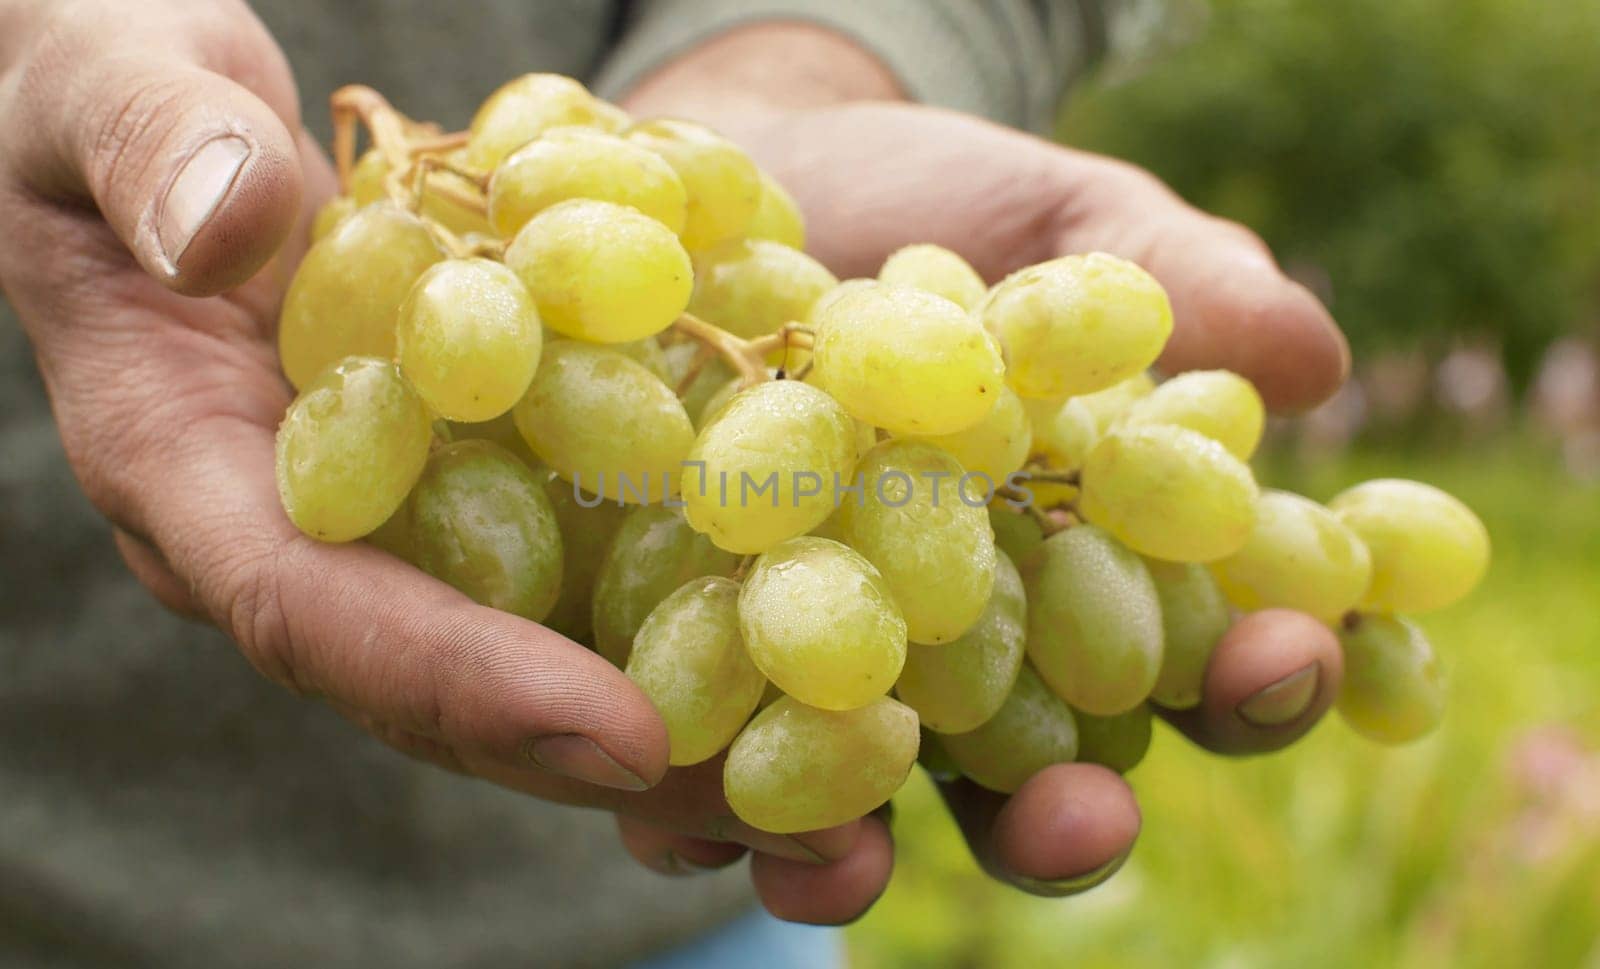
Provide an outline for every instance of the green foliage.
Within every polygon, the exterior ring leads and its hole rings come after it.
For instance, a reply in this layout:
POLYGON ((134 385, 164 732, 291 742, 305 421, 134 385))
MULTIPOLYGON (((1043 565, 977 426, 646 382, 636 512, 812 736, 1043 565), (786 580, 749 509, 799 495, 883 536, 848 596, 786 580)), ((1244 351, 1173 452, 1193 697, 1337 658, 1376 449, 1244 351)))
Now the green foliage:
POLYGON ((1264 236, 1287 266, 1316 266, 1332 281, 1333 309, 1360 352, 1380 346, 1439 344, 1459 334, 1487 335, 1504 345, 1513 376, 1522 381, 1551 335, 1594 320, 1600 284, 1600 191, 1594 170, 1600 154, 1600 71, 1593 66, 1600 14, 1598 0, 1539 3, 1516 0, 1215 0, 1202 36, 1129 81, 1090 86, 1069 104, 1063 127, 1065 141, 1142 163, 1200 207, 1245 222, 1264 236))

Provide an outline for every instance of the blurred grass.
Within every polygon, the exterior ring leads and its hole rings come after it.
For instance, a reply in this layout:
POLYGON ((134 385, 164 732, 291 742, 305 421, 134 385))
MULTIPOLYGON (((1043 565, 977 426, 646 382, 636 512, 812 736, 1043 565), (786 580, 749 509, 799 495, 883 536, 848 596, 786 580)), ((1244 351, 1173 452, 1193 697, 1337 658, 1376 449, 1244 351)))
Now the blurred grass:
POLYGON ((997 886, 980 875, 922 773, 896 800, 897 873, 885 898, 849 935, 855 967, 995 967, 1283 966, 1600 966, 1600 810, 1590 789, 1587 822, 1569 806, 1552 806, 1512 779, 1511 752, 1535 730, 1560 724, 1594 746, 1600 739, 1600 491, 1568 479, 1541 451, 1511 442, 1438 453, 1362 451, 1326 464, 1267 460, 1262 479, 1324 500, 1349 483, 1378 476, 1416 477, 1450 489, 1480 512, 1496 544, 1490 577, 1469 601, 1422 620, 1451 671, 1451 706, 1438 733, 1407 748, 1381 748, 1354 735, 1334 715, 1290 751, 1267 757, 1230 761, 1203 753, 1163 726, 1146 761, 1129 776, 1144 811, 1144 830, 1128 866, 1108 884, 1079 898, 1043 901, 997 886))

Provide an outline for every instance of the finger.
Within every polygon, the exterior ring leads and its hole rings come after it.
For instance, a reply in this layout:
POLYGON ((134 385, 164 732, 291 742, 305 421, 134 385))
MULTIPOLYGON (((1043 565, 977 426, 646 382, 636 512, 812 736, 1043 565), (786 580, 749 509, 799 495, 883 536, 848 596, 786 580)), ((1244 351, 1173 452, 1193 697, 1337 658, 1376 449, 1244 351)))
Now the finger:
POLYGON ((893 865, 893 841, 888 827, 880 817, 870 816, 862 820, 859 840, 845 857, 826 865, 808 865, 763 854, 752 856, 751 877, 758 896, 770 914, 787 921, 821 925, 841 925, 855 920, 865 913, 886 890, 893 865))
POLYGON ((625 848, 634 859, 647 868, 660 874, 671 876, 692 875, 727 867, 746 855, 746 848, 740 845, 685 836, 659 826, 624 816, 617 817, 620 838, 625 848))
POLYGON ((166 608, 186 618, 205 619, 205 613, 188 588, 171 570, 160 553, 147 543, 121 528, 113 527, 114 542, 125 563, 136 579, 166 608))
POLYGON ((1140 812, 1131 789, 1116 772, 1094 764, 1068 763, 1053 765, 1037 773, 1010 797, 983 788, 965 779, 941 785, 941 791, 980 866, 992 876, 1034 894, 1054 896, 1077 893, 1100 884, 1119 868, 1130 852, 1141 826, 1140 812))
POLYGON ((1309 731, 1335 702, 1343 675, 1342 655, 1336 636, 1326 625, 1305 614, 1283 609, 1269 609, 1243 616, 1222 636, 1207 666, 1201 704, 1192 710, 1175 711, 1156 708, 1161 716, 1202 747, 1221 753, 1244 754, 1272 751, 1288 745, 1309 731))

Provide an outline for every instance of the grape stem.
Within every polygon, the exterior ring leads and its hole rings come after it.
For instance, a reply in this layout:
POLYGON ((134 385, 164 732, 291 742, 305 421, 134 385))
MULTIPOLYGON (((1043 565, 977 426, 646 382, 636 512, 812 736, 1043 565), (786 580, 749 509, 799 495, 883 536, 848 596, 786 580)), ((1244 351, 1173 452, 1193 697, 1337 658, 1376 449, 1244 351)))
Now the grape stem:
POLYGON ((697 351, 689 366, 675 387, 675 393, 681 398, 709 364, 718 354, 713 348, 707 345, 702 345, 697 351))
POLYGON ((1030 500, 1030 496, 1017 489, 1007 486, 1001 486, 995 489, 995 495, 1006 499, 1022 513, 1027 515, 1039 525, 1043 534, 1047 537, 1072 526, 1071 521, 1060 521, 1044 510, 1039 508, 1030 500))
POLYGON ((1031 480, 1035 480, 1045 483, 1070 485, 1075 487, 1080 484, 1080 471, 1066 471, 1051 469, 1036 465, 1031 465, 1023 469, 1023 473, 1031 480))
POLYGON ((746 388, 770 379, 765 362, 768 353, 793 347, 808 349, 813 345, 813 335, 810 330, 793 323, 786 324, 771 334, 753 339, 741 338, 690 313, 683 313, 673 325, 675 331, 699 342, 720 356, 733 368, 746 388))

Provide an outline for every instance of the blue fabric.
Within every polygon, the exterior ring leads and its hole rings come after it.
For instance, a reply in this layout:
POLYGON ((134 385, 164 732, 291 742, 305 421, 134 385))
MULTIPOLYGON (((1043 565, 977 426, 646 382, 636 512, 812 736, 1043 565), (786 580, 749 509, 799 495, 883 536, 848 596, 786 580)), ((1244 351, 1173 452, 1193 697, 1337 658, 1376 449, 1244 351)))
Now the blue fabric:
POLYGON ((841 969, 844 965, 842 933, 838 929, 794 924, 781 921, 758 910, 739 918, 676 950, 638 963, 633 969, 786 969, 841 969))

